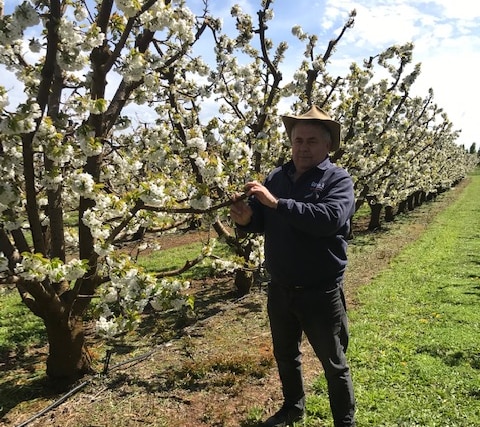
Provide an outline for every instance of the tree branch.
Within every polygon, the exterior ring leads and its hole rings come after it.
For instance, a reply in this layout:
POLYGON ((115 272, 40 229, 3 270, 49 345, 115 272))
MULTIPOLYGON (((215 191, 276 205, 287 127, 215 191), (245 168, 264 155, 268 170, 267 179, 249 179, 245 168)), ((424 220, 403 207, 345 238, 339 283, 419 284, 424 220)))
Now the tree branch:
POLYGON ((246 194, 244 194, 234 200, 230 199, 205 209, 200 209, 188 207, 178 208, 166 208, 143 205, 142 209, 149 211, 161 212, 175 214, 185 214, 189 213, 196 214, 203 214, 210 213, 225 207, 229 206, 235 202, 242 200, 248 197, 246 194))

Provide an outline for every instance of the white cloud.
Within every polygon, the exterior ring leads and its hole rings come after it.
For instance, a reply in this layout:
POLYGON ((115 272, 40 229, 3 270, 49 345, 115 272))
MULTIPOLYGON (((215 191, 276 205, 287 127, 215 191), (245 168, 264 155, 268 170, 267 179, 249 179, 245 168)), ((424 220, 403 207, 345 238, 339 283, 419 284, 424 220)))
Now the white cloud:
POLYGON ((0 75, 2 76, 1 81, 2 86, 6 89, 8 94, 9 104, 6 109, 9 110, 14 107, 21 103, 25 102, 26 98, 24 94, 24 85, 15 78, 14 74, 6 70, 6 68, 2 65, 0 65, 0 75))
POLYGON ((480 17, 480 4, 478 1, 466 0, 430 0, 430 2, 438 6, 443 9, 441 12, 444 16, 447 16, 452 19, 462 19, 469 20, 480 17))
POLYGON ((413 40, 415 46, 414 50, 413 63, 422 62, 421 74, 414 86, 418 96, 426 96, 429 88, 434 88, 435 102, 446 111, 455 128, 463 131, 457 142, 469 147, 471 143, 479 140, 476 124, 477 101, 480 97, 480 86, 475 76, 480 56, 480 2, 473 2, 469 0, 431 0, 427 2, 414 0, 398 0, 392 1, 368 0, 343 2, 324 0, 326 10, 323 20, 337 21, 333 28, 341 28, 351 10, 355 9, 357 13, 354 27, 347 32, 332 60, 332 66, 345 69, 352 62, 361 62, 363 58, 375 55, 393 44, 404 44, 413 40))

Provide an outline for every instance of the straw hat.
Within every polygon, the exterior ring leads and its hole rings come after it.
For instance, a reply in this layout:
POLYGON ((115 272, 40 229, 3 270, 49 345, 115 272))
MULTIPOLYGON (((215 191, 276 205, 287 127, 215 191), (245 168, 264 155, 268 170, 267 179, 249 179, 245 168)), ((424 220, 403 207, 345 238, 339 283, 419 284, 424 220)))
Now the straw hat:
POLYGON ((332 143, 331 151, 336 151, 340 145, 340 131, 341 127, 339 123, 335 121, 324 111, 320 108, 314 105, 305 113, 298 116, 288 115, 281 116, 286 129, 289 139, 291 139, 292 130, 295 124, 299 121, 318 121, 325 125, 331 133, 332 143))

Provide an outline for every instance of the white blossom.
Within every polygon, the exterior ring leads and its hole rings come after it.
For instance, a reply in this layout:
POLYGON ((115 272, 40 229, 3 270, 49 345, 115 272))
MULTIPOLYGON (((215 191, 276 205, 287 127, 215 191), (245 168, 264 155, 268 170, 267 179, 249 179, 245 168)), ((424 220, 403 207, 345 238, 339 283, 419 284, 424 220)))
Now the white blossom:
POLYGON ((90 174, 86 173, 78 173, 71 178, 70 187, 74 192, 83 197, 93 199, 95 194, 95 182, 93 178, 90 174))
POLYGON ((88 263, 74 258, 70 260, 65 265, 64 272, 64 276, 65 280, 70 281, 76 280, 84 276, 88 269, 88 263))
POLYGON ((97 333, 107 338, 113 338, 120 332, 120 328, 114 318, 107 319, 106 317, 101 316, 96 322, 95 326, 97 333))
POLYGON ((211 207, 212 203, 211 199, 208 195, 203 195, 198 198, 194 198, 190 200, 190 204, 192 208, 201 210, 205 210, 211 207))
POLYGON ((200 152, 201 152, 205 151, 207 147, 207 143, 206 142, 203 138, 199 137, 194 137, 196 138, 191 138, 187 140, 187 147, 192 148, 200 152))
POLYGON ((0 86, 0 111, 2 111, 9 103, 8 94, 4 87, 2 86, 0 86))

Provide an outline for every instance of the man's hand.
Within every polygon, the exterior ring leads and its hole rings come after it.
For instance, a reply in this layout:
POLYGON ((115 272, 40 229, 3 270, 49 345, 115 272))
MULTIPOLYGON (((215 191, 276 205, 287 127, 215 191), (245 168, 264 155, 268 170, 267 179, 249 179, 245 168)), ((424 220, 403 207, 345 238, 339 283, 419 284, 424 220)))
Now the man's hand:
MULTIPOLYGON (((257 181, 247 182, 244 188, 246 196, 254 195, 258 200, 262 204, 273 209, 276 209, 278 204, 278 199, 270 193, 268 189, 257 181)), ((246 225, 250 222, 253 212, 249 205, 245 202, 243 197, 237 194, 233 198, 233 202, 230 208, 230 215, 234 222, 240 225, 246 225)))
POLYGON ((233 202, 230 207, 230 216, 234 222, 240 225, 247 225, 250 221, 253 214, 252 210, 244 200, 244 198, 237 194, 233 196, 233 202))
POLYGON ((253 195, 264 205, 273 209, 276 209, 278 204, 278 199, 273 195, 270 192, 267 188, 260 183, 256 181, 251 181, 253 182, 248 182, 245 186, 245 190, 248 196, 253 195))

